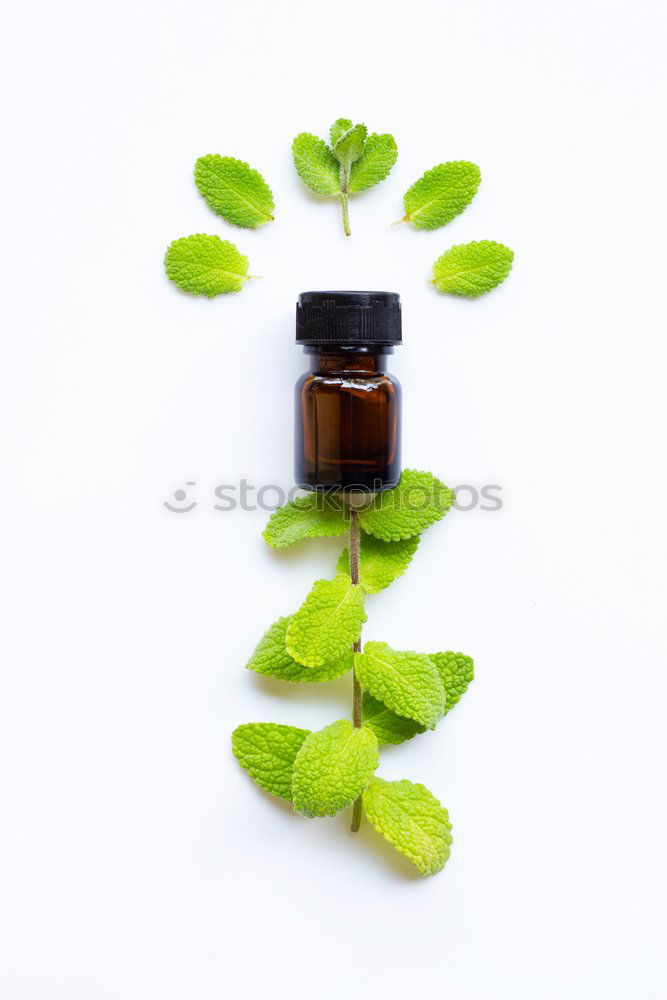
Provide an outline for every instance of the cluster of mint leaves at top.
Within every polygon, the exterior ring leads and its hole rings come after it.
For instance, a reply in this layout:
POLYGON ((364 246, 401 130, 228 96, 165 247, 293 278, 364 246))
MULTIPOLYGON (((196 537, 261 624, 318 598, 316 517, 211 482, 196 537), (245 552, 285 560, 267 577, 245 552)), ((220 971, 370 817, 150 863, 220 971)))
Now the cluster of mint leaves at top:
MULTIPOLYGON (((453 492, 428 472, 405 469, 396 488, 375 495, 368 505, 357 510, 360 544, 357 584, 352 581, 348 548, 341 552, 333 578, 317 580, 297 612, 278 619, 263 636, 247 664, 250 671, 285 682, 327 682, 353 671, 362 691, 361 718, 357 724, 342 718, 316 732, 277 723, 250 723, 237 726, 232 735, 232 752, 259 786, 292 803, 295 812, 310 817, 332 816, 358 801, 371 825, 426 876, 440 872, 449 856, 452 839, 448 813, 435 796, 421 784, 406 780, 388 781, 376 776, 381 744, 398 744, 434 728, 460 699, 474 677, 473 659, 453 650, 429 653, 395 650, 383 641, 358 642, 366 619, 366 597, 384 590, 406 570, 418 548, 421 532, 448 513, 454 498, 453 492)), ((341 536, 350 530, 350 508, 339 497, 313 493, 290 502, 273 513, 262 536, 271 547, 282 550, 306 538, 341 536)))
MULTIPOLYGON (((293 161, 299 177, 310 190, 322 198, 336 197, 340 200, 345 234, 350 236, 349 199, 388 178, 399 154, 393 135, 368 133, 366 126, 341 117, 330 127, 329 144, 311 133, 300 133, 292 143, 293 161)), ((253 230, 274 220, 274 195, 261 174, 242 160, 210 153, 197 159, 194 172, 196 186, 211 210, 231 225, 253 230)), ((172 241, 164 258, 167 276, 184 291, 209 297, 240 291, 249 278, 249 261, 233 243, 211 234, 195 234, 172 241)), ((429 169, 405 192, 403 221, 420 230, 435 230, 449 223, 471 203, 482 179, 479 167, 467 161, 449 161, 429 169)), ((484 240, 453 246, 434 261, 430 283, 443 293, 473 298, 494 289, 510 274, 514 253, 501 243, 484 240)))

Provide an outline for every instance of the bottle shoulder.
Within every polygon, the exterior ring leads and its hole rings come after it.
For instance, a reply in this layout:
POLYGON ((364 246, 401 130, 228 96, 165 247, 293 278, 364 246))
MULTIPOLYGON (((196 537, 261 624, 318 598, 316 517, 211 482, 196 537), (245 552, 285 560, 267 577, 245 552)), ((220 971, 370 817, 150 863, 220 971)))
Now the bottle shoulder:
POLYGON ((400 382, 394 375, 387 372, 321 372, 311 371, 303 374, 297 379, 296 386, 297 392, 337 391, 354 390, 362 387, 368 390, 391 392, 400 390, 400 382))

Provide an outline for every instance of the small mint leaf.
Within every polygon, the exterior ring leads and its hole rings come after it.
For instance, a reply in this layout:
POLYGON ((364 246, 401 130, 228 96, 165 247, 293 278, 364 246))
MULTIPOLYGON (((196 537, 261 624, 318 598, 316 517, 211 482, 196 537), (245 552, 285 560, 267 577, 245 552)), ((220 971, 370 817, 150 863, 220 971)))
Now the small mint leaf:
POLYGON ((273 219, 274 203, 272 192, 261 174, 246 163, 232 157, 225 157, 215 154, 210 154, 199 158, 196 162, 194 173, 196 186, 209 207, 217 214, 232 224, 244 228, 255 228, 273 219))
POLYGON ((294 764, 292 791, 294 807, 297 812, 313 817, 334 815, 354 801, 365 789, 378 765, 378 742, 374 733, 368 727, 354 728, 349 720, 342 719, 307 737, 297 754, 294 764))
POLYGON ((362 156, 351 164, 349 188, 350 193, 357 193, 367 189, 382 181, 387 177, 396 161, 398 153, 396 143, 392 135, 373 133, 367 138, 362 156))
POLYGON ((331 150, 324 141, 309 133, 301 133, 294 139, 292 148, 294 164, 298 174, 307 187, 316 193, 323 196, 333 196, 340 195, 339 165, 331 150))
MULTIPOLYGON (((360 544, 359 573, 359 584, 371 595, 385 588, 406 570, 419 543, 419 534, 404 540, 394 541, 383 541, 367 534, 362 534, 360 544)), ((349 571, 349 553, 347 547, 339 558, 336 570, 340 573, 349 571)))
POLYGON ((363 806, 367 817, 376 830, 399 851, 412 861, 423 875, 434 875, 442 869, 449 857, 452 838, 448 812, 425 786, 405 780, 388 782, 374 776, 363 795, 363 806))
POLYGON ((339 574, 332 580, 317 580, 301 607, 292 617, 287 629, 286 648, 290 656, 306 667, 320 667, 329 662, 339 659, 359 636, 367 617, 364 610, 365 592, 360 586, 352 584, 349 575, 339 574))
POLYGON ((334 155, 341 165, 347 168, 362 156, 367 133, 366 125, 356 125, 341 134, 333 147, 333 151, 334 155))
POLYGON ((330 137, 331 147, 333 148, 341 137, 353 127, 353 123, 350 119, 340 118, 333 123, 330 129, 330 137))
POLYGON ((349 517, 346 507, 342 502, 330 501, 321 493, 314 492, 305 497, 298 497, 273 512, 263 533, 263 538, 272 548, 281 549, 290 546, 303 539, 318 537, 332 537, 345 534, 349 528, 349 517))
POLYGON ((353 666, 353 652, 351 648, 345 651, 338 659, 313 668, 302 666, 289 655, 286 649, 286 636, 291 616, 280 618, 269 628, 260 641, 246 666, 257 673, 290 682, 321 682, 335 679, 347 673, 353 666))
POLYGON ((395 651, 387 643, 370 641, 365 643, 363 653, 355 652, 355 673, 362 688, 398 715, 410 719, 428 728, 434 728, 444 714, 446 702, 444 688, 436 664, 429 656, 411 651, 395 651))
POLYGON ((404 199, 405 216, 403 221, 407 221, 417 228, 425 230, 432 230, 440 227, 451 221, 469 205, 477 191, 481 178, 479 167, 467 161, 453 161, 436 166, 428 171, 407 190, 404 199))
POLYGON ((271 723, 249 723, 237 727, 232 734, 232 748, 234 756, 260 786, 275 795, 291 801, 292 773, 296 755, 311 731, 290 726, 271 723))
POLYGON ((501 244, 491 241, 479 241, 454 246, 440 256, 433 266, 433 278, 432 282, 439 291, 454 295, 474 298, 495 288, 505 280, 511 271, 514 255, 512 250, 501 244))
POLYGON ((450 508, 454 500, 454 492, 428 472, 405 469, 398 484, 394 489, 377 494, 370 505, 359 512, 359 522, 363 531, 385 541, 397 541, 413 537, 444 516, 450 508))
POLYGON ((165 257, 165 270, 168 278, 185 291, 209 297, 240 291, 247 279, 248 258, 241 254, 233 244, 227 241, 223 241, 216 235, 196 234, 176 240, 169 245, 165 257))

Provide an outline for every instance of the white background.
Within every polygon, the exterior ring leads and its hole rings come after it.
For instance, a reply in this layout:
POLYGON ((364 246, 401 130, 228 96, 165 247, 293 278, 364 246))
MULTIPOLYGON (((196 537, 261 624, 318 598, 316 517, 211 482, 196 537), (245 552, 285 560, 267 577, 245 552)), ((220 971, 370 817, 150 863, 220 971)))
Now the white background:
POLYGON ((16 3, 3 24, 2 297, 3 644, 0 707, 1 828, 0 983, 7 1000, 212 1000, 221 996, 523 998, 664 997, 664 859, 665 577, 664 78, 665 20, 658 0, 531 0, 336 4, 183 0, 42 3, 16 3), (264 628, 299 605, 314 578, 331 574, 339 542, 308 543, 281 556, 263 545, 264 511, 215 511, 213 489, 221 483, 292 484, 292 386, 306 361, 293 342, 293 306, 299 290, 330 287, 395 288, 404 298, 404 344, 391 363, 404 386, 404 464, 433 470, 449 484, 502 485, 503 510, 456 512, 428 533, 407 575, 370 603, 366 635, 403 648, 453 648, 474 654, 478 673, 470 692, 437 732, 382 753, 381 775, 425 782, 450 809, 455 838, 450 862, 438 878, 422 879, 371 830, 351 836, 348 816, 311 822, 258 790, 230 755, 230 731, 249 719, 319 727, 350 712, 350 682, 285 690, 242 669, 264 628), (290 140, 303 129, 323 135, 338 115, 396 135, 401 155, 388 181, 352 201, 352 239, 342 235, 338 205, 309 196, 292 170, 290 140), (237 242, 258 276, 241 294, 211 301, 182 295, 163 277, 162 258, 170 240, 200 231, 237 242), (264 173, 275 192, 276 221, 256 232, 233 229, 209 211, 192 183, 193 161, 209 151, 244 158, 264 173), (484 180, 472 206, 446 228, 430 234, 387 225, 402 214, 402 193, 428 166, 457 157, 479 162, 484 180), (441 296, 426 284, 432 261, 452 243, 496 239, 515 249, 515 269, 504 286, 474 303, 441 296), (163 506, 186 481, 195 510, 175 515, 163 506))

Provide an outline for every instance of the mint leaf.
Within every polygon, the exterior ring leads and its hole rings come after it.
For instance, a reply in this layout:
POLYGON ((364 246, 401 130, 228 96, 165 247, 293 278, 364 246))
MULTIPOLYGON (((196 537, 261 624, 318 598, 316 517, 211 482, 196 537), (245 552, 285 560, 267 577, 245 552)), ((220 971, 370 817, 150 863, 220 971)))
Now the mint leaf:
POLYGON ((408 189, 404 197, 405 216, 402 221, 409 222, 418 229, 431 230, 441 227, 452 220, 469 205, 478 189, 481 178, 479 166, 466 161, 452 161, 437 166, 428 171, 408 189))
POLYGON ((280 618, 269 628, 260 641, 246 666, 257 673, 290 682, 321 682, 335 679, 348 672, 353 667, 353 653, 351 648, 345 651, 339 658, 320 667, 305 667, 295 661, 286 651, 286 633, 292 616, 280 618))
POLYGON ((394 489, 377 494, 368 508, 359 511, 360 526, 365 532, 385 541, 396 541, 413 537, 445 515, 454 501, 454 493, 431 474, 417 470, 405 469, 398 484, 394 489))
POLYGON ((398 850, 413 862, 423 875, 434 875, 442 869, 449 857, 452 838, 448 812, 425 786, 405 780, 389 782, 379 778, 373 778, 363 795, 363 804, 366 815, 376 830, 398 850))
POLYGON ((353 128, 353 122, 349 119, 340 118, 340 119, 333 123, 330 129, 330 137, 331 147, 333 148, 344 133, 353 128))
POLYGON ((339 165, 331 150, 324 141, 309 133, 302 133, 294 139, 292 148, 295 167, 302 181, 314 192, 323 196, 332 196, 340 194, 339 165))
POLYGON ((330 128, 331 149, 324 141, 309 133, 302 133, 293 140, 293 154, 295 166, 300 177, 310 189, 323 196, 338 196, 341 202, 343 225, 346 236, 350 236, 349 213, 349 195, 366 189, 384 179, 392 168, 397 156, 396 143, 390 134, 379 135, 374 133, 368 138, 366 126, 362 124, 353 125, 350 119, 339 118, 330 128))
MULTIPOLYGON (((359 583, 368 594, 376 593, 385 588, 405 571, 419 543, 419 534, 405 540, 393 541, 384 541, 363 533, 360 544, 359 583)), ((339 558, 336 570, 340 573, 347 572, 349 568, 349 553, 347 547, 339 558)))
POLYGON ((260 786, 275 795, 291 801, 292 772, 296 755, 311 731, 290 726, 271 723, 251 723, 238 726, 232 734, 232 748, 234 756, 260 786))
POLYGON ((435 663, 444 687, 446 696, 446 704, 445 715, 458 702, 474 678, 474 663, 473 659, 461 653, 449 651, 430 654, 430 657, 435 663))
POLYGON ((444 714, 446 702, 444 688, 436 665, 429 656, 411 651, 395 651, 387 643, 370 641, 365 643, 363 653, 355 652, 355 672, 361 687, 398 715, 412 720, 428 728, 434 728, 444 714))
POLYGON ((209 207, 216 213, 232 224, 245 228, 255 228, 273 219, 274 202, 272 192, 260 173, 244 162, 234 158, 211 154, 197 159, 194 172, 196 186, 209 207))
POLYGON ((295 758, 292 789, 294 807, 297 812, 313 817, 334 815, 354 801, 365 789, 378 764, 378 743, 374 733, 366 727, 354 728, 350 721, 345 719, 332 723, 321 730, 310 734, 301 747, 295 758))
POLYGON ((399 744, 425 731, 425 727, 414 721, 398 715, 390 710, 381 702, 365 691, 362 700, 362 717, 363 723, 373 730, 380 744, 399 744))
POLYGON ((432 283, 439 291, 454 295, 474 298, 495 288, 506 279, 511 270, 514 256, 513 251, 501 244, 491 241, 479 241, 454 246, 440 256, 433 266, 433 278, 432 283))
POLYGON ((170 280, 185 291, 210 297, 240 291, 247 279, 248 258, 239 253, 238 249, 230 242, 221 240, 217 235, 196 234, 176 240, 169 245, 165 257, 165 271, 170 280))
MULTIPOLYGON (((350 165, 355 161, 359 159, 363 153, 367 132, 366 125, 360 124, 349 128, 340 134, 334 145, 332 140, 333 154, 342 166, 349 169, 350 165)), ((338 122, 331 127, 333 132, 338 122)))
POLYGON ((292 618, 287 629, 286 646, 288 654, 306 667, 320 667, 341 657, 350 645, 358 639, 367 616, 364 611, 365 592, 360 586, 352 584, 349 575, 339 574, 332 580, 317 580, 301 607, 292 618))
POLYGON ((367 138, 362 156, 351 165, 350 172, 349 193, 361 192, 382 181, 387 177, 396 161, 398 153, 396 143, 392 135, 388 134, 379 135, 374 133, 367 138))
POLYGON ((330 501, 321 493, 315 492, 305 497, 299 497, 276 510, 271 516, 262 536, 270 546, 277 549, 288 547, 303 539, 317 537, 331 537, 345 534, 349 527, 349 514, 344 504, 330 501))

